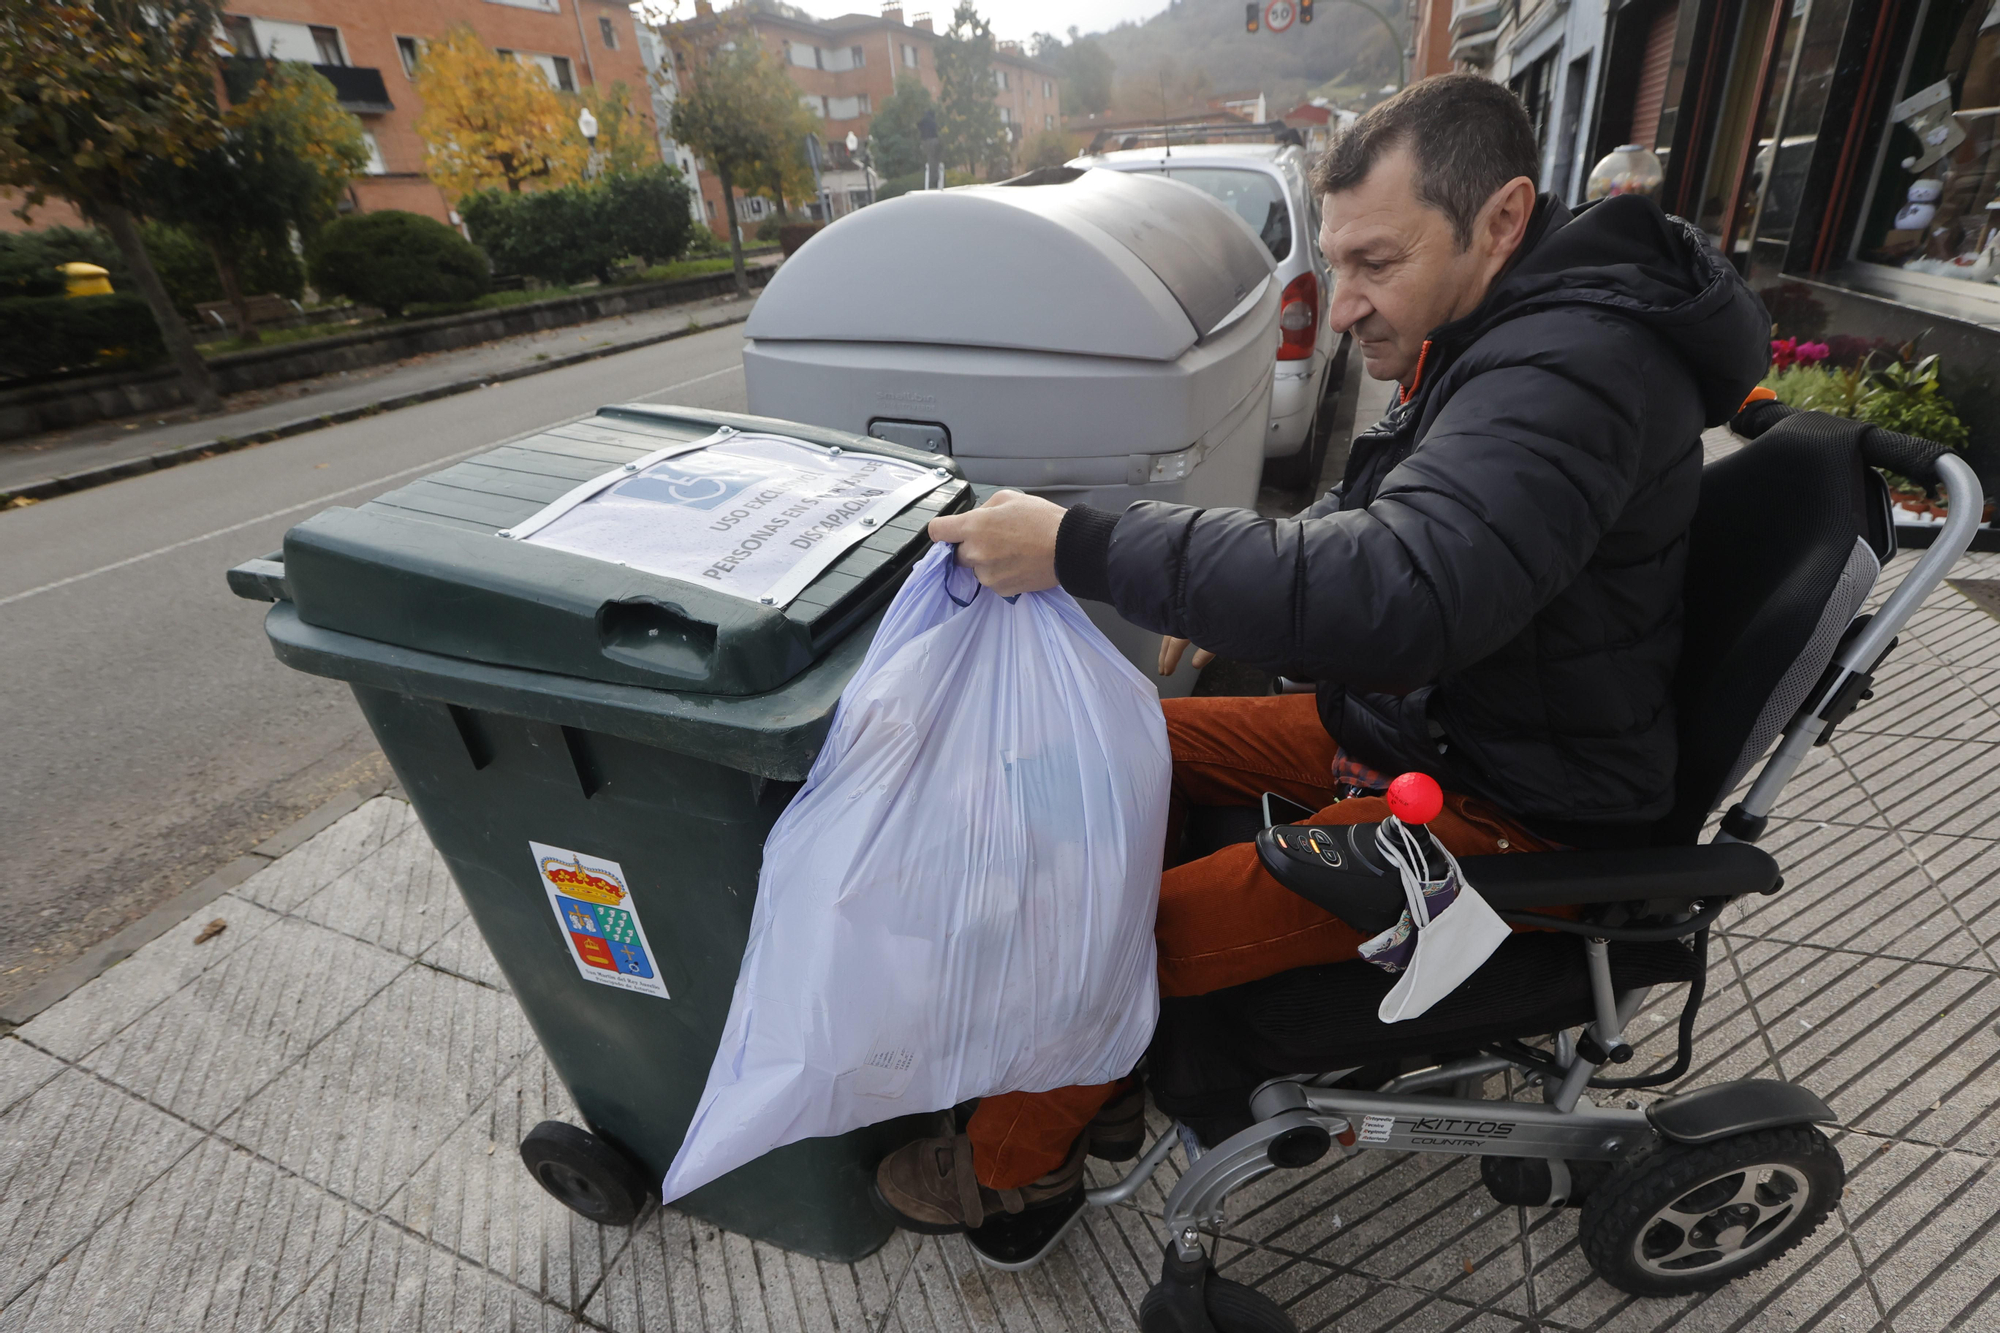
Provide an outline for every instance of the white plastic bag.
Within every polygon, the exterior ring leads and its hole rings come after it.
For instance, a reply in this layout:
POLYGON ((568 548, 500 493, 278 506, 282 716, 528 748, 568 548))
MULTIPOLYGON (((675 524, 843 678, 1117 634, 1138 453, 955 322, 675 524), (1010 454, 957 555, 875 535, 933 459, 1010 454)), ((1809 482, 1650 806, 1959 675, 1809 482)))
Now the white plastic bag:
POLYGON ((981 587, 941 543, 921 561, 891 605, 858 673, 847 687, 809 779, 768 836, 748 945, 721 1043, 687 1136, 662 1185, 668 1202, 777 1147, 987 1095, 1107 1082, 1129 1073, 1144 1053, 1157 1019, 1155 923, 1171 763, 1157 692, 1060 589, 1006 600, 981 587))

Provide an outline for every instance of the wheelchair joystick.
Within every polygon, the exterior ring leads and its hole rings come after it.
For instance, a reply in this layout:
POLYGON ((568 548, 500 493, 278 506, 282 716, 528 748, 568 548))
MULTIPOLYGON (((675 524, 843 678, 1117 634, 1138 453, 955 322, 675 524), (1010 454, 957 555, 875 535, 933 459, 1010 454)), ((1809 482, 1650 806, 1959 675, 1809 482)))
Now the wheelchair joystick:
POLYGON ((1419 772, 1407 772, 1394 779, 1387 788, 1386 801, 1392 814, 1405 825, 1424 825, 1436 818, 1443 808, 1443 793, 1438 783, 1426 774, 1419 772))

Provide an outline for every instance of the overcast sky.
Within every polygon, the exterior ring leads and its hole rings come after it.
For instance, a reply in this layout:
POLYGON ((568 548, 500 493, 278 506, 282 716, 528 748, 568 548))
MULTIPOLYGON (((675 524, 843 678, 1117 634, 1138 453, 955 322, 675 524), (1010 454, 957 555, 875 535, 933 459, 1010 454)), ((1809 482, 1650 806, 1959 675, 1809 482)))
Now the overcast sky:
MULTIPOLYGON (((1167 0, 979 0, 978 11, 992 23, 998 38, 1024 41, 1038 30, 1063 35, 1072 24, 1084 33, 1106 30, 1125 20, 1141 20, 1165 9, 1167 0)), ((880 5, 864 0, 790 0, 808 12, 825 18, 852 12, 876 12, 880 5)), ((939 31, 948 25, 955 0, 903 0, 906 17, 928 9, 939 31)))

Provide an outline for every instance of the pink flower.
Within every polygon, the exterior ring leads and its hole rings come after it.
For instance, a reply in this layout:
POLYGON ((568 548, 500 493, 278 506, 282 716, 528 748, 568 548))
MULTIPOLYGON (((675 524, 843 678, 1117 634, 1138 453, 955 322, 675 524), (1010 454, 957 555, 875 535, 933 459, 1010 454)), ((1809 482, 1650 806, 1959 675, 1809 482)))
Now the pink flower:
POLYGON ((1791 367, 1798 359, 1798 344, 1796 339, 1772 339, 1771 344, 1772 370, 1781 372, 1791 367))
POLYGON ((1825 343, 1799 342, 1794 351, 1795 363, 1806 365, 1816 365, 1826 360, 1830 354, 1830 347, 1825 343))

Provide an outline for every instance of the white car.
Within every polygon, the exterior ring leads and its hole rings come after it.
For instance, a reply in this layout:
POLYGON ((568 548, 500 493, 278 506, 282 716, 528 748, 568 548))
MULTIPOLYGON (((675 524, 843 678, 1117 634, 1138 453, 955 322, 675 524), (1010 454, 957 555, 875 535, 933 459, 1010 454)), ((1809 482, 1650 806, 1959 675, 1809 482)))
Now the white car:
POLYGON ((1135 147, 1074 158, 1069 167, 1160 173, 1204 191, 1231 208, 1270 250, 1282 292, 1281 343, 1275 363, 1270 422, 1265 442, 1266 480, 1293 487, 1314 485, 1324 458, 1327 432, 1340 384, 1337 368, 1344 341, 1327 323, 1332 273, 1318 247, 1319 207, 1309 183, 1306 151, 1292 144, 1234 142, 1135 147))

